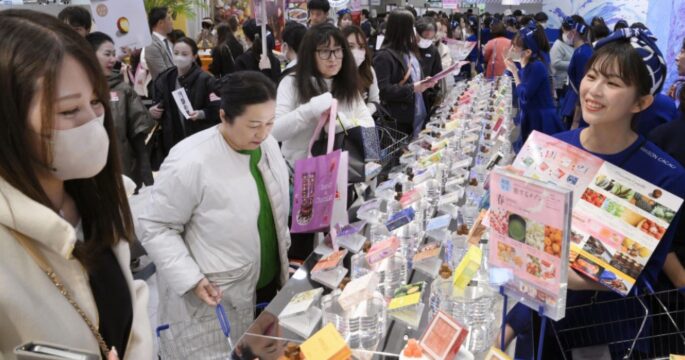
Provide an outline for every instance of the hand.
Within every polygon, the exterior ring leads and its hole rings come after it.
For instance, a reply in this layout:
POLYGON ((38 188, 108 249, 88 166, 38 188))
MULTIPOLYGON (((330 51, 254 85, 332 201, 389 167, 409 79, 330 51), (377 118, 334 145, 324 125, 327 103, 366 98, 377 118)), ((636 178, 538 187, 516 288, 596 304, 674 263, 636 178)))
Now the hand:
POLYGON ((189 114, 189 120, 194 121, 204 119, 204 115, 203 111, 194 111, 189 114))
POLYGON ((504 60, 505 65, 508 70, 513 73, 516 73, 518 70, 515 63, 508 57, 505 57, 504 60))
POLYGON ((331 92, 326 92, 322 94, 314 97, 310 100, 308 104, 310 104, 312 111, 317 118, 316 121, 318 121, 318 117, 325 112, 331 108, 333 98, 331 92))
POLYGON ((436 83, 434 81, 430 81, 430 77, 425 80, 416 82, 413 84, 415 93, 422 93, 426 90, 433 87, 436 83))
POLYGON ((127 46, 122 46, 121 48, 120 46, 121 53, 118 57, 119 60, 122 61, 127 57, 131 56, 133 51, 127 46))
POLYGON ((271 69, 271 64, 270 60, 267 55, 263 54, 260 57, 259 65, 259 69, 262 70, 267 70, 271 69))
POLYGON ((108 352, 107 356, 107 360, 119 360, 118 352, 117 351, 115 347, 111 347, 113 348, 108 352))
POLYGON ((193 290, 194 294, 200 299, 210 306, 215 306, 219 304, 221 300, 222 296, 221 292, 216 285, 210 283, 207 278, 203 278, 196 286, 193 290))
POLYGON ((164 109, 159 106, 161 104, 155 104, 155 105, 149 108, 149 112, 152 118, 156 120, 159 120, 162 116, 164 112, 164 109))

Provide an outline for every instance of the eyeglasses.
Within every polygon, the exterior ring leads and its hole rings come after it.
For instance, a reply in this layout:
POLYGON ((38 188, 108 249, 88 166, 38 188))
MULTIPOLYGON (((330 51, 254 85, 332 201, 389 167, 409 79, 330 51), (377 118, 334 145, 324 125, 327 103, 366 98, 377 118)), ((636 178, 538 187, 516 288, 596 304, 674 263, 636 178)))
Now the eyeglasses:
POLYGON ((330 59, 332 55, 337 59, 342 59, 343 57, 343 49, 341 48, 337 48, 333 49, 317 49, 316 52, 320 60, 328 60, 330 59))

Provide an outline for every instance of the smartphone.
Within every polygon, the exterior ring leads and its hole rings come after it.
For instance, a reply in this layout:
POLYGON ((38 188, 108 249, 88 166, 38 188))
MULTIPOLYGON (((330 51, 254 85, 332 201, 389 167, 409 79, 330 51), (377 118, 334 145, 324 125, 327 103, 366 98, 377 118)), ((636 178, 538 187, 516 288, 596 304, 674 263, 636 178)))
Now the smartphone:
POLYGON ((18 360, 99 360, 101 356, 83 350, 75 349, 70 349, 63 346, 46 343, 30 342, 16 348, 14 352, 18 360))

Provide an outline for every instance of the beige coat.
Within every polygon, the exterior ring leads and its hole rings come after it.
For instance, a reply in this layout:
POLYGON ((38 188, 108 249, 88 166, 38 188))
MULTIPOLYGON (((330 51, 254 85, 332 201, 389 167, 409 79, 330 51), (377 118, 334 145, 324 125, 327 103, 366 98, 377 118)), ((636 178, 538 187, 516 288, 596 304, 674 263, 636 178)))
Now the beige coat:
MULTIPOLYGON (((6 228, 12 228, 35 240, 38 248, 67 287, 77 302, 94 324, 99 324, 97 309, 88 283, 87 274, 79 262, 70 255, 76 240, 75 229, 50 209, 32 200, 0 178, 0 358, 14 359, 13 348, 30 341, 42 341, 99 354, 98 344, 88 327, 80 316, 60 293, 31 257, 6 228)), ((133 318, 130 336, 124 359, 153 359, 152 333, 147 314, 148 289, 143 281, 133 281, 129 266, 130 256, 128 243, 121 241, 113 249, 132 293, 133 318)))

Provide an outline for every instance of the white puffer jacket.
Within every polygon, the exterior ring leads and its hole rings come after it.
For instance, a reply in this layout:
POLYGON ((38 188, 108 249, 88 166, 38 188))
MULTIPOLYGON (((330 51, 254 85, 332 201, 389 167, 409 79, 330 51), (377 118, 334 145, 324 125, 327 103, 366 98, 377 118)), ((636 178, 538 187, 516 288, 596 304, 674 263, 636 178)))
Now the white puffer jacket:
MULTIPOLYGON (((186 139, 174 147, 164 162, 139 220, 142 228, 142 243, 155 263, 163 284, 160 288, 160 323, 176 323, 200 316, 213 314, 214 310, 205 305, 191 290, 204 276, 221 287, 223 293, 223 304, 231 323, 231 337, 236 341, 252 322, 254 315, 256 285, 260 274, 260 240, 257 223, 260 206, 257 187, 249 169, 250 156, 236 152, 226 143, 217 126, 201 132, 186 139)), ((261 144, 262 158, 258 164, 271 202, 278 238, 281 284, 287 280, 287 250, 290 244, 290 235, 287 221, 289 205, 288 176, 287 167, 274 138, 270 137, 261 144)))

